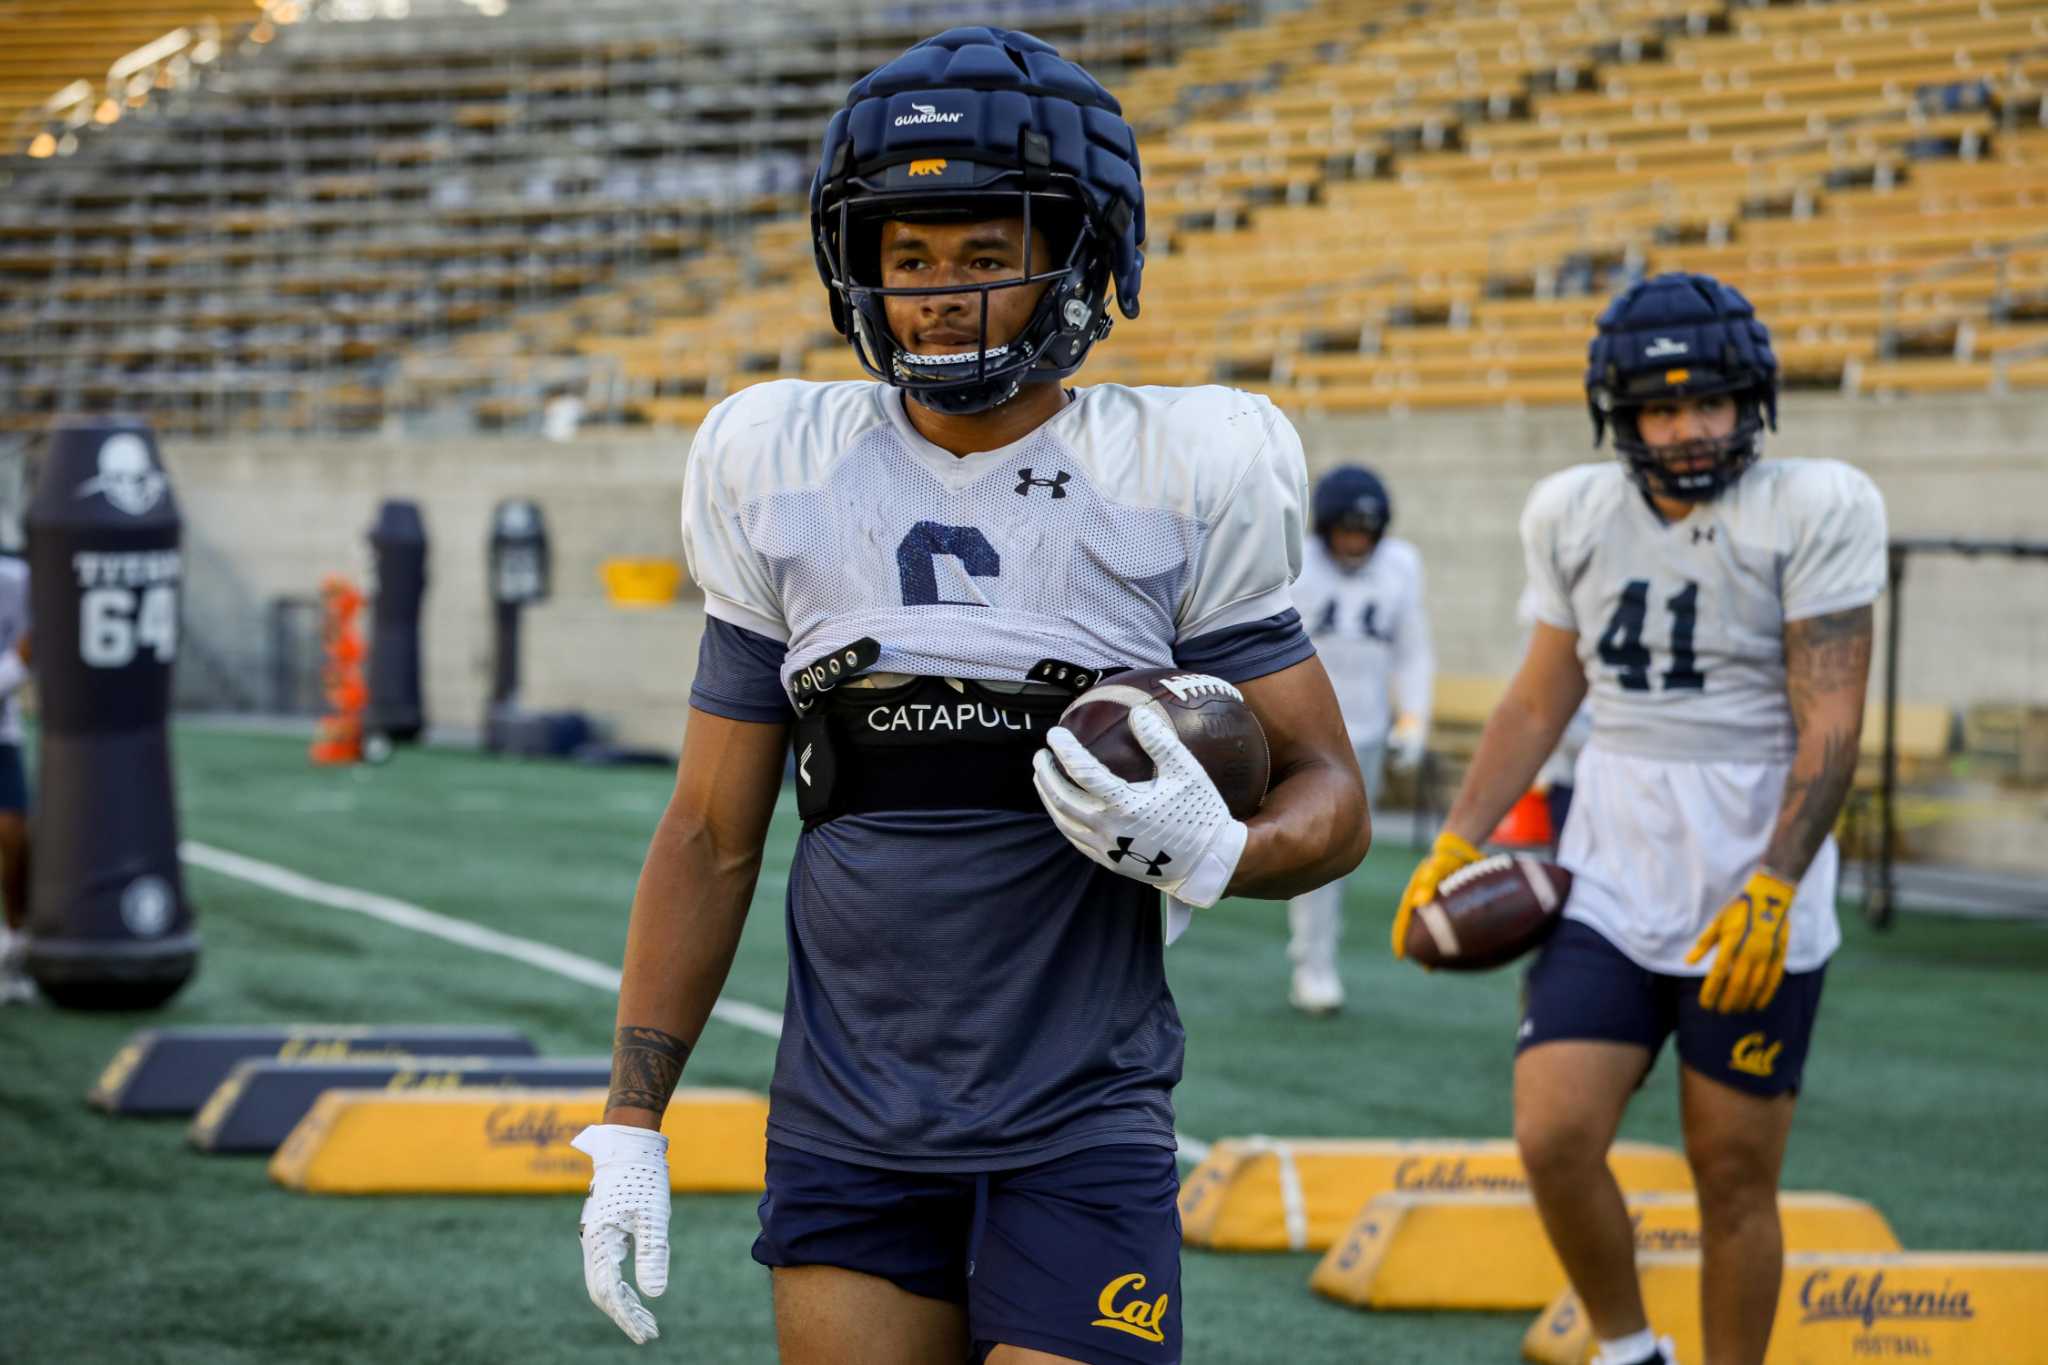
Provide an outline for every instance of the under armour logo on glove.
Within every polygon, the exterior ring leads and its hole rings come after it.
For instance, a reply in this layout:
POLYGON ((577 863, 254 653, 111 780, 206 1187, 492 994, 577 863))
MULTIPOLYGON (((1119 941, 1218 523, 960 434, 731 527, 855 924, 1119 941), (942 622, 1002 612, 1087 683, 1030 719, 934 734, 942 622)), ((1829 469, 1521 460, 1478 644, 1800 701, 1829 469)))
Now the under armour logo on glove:
POLYGON ((1015 491, 1019 495, 1028 496, 1033 487, 1049 488, 1053 499, 1065 498, 1064 486, 1072 477, 1064 470, 1056 471, 1052 478, 1034 478, 1031 467, 1023 467, 1018 471, 1019 481, 1015 491))
POLYGON ((1120 862, 1126 858, 1143 864, 1147 876, 1157 877, 1161 875, 1160 869, 1174 861, 1164 849, 1156 857, 1148 858, 1133 851, 1131 837, 1119 836, 1115 842, 1115 847, 1107 851, 1108 858, 1113 862, 1120 862))
POLYGON ((1172 723, 1148 707, 1133 708, 1128 719, 1134 736, 1155 765, 1152 779, 1133 783, 1115 775, 1066 728, 1056 726, 1047 733, 1047 747, 1033 754, 1034 786, 1054 823, 1076 850, 1107 869, 1165 892, 1186 906, 1208 907, 1226 890, 1248 839, 1248 826, 1232 817, 1214 782, 1175 732, 1172 723), (1134 850, 1140 842, 1159 851, 1150 857, 1134 850))

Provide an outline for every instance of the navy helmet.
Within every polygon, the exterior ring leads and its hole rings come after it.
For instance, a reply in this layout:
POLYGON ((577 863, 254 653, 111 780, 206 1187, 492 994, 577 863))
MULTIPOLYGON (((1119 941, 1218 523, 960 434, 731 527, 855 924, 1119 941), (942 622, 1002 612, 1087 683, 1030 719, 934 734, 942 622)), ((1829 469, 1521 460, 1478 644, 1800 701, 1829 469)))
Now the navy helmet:
POLYGON ((1374 472, 1362 466, 1346 465, 1331 469, 1317 481, 1310 500, 1314 533, 1326 540, 1332 530, 1343 527, 1365 530, 1376 536, 1383 535, 1391 520, 1391 501, 1383 482, 1374 472))
POLYGON ((1757 457, 1759 438, 1766 425, 1775 430, 1778 368, 1766 327, 1756 319, 1751 303, 1736 289, 1701 273, 1669 272, 1638 282, 1616 297, 1598 319, 1596 335, 1590 345, 1586 386, 1596 445, 1611 424, 1615 447, 1639 486, 1648 494, 1689 501, 1705 501, 1717 496, 1757 457), (1637 419, 1647 402, 1730 394, 1737 400, 1737 425, 1727 437, 1652 450, 1641 437, 1637 419))
POLYGON ((830 294, 833 321, 870 374, 916 395, 921 403, 948 414, 984 411, 1010 398, 1024 382, 1059 381, 1077 370, 1091 345, 1110 330, 1107 302, 1111 282, 1125 317, 1137 317, 1146 230, 1136 140, 1114 97, 1082 69, 1030 34, 988 27, 960 27, 925 40, 855 83, 826 131, 810 198, 815 261, 830 294), (881 288, 879 241, 881 224, 892 219, 967 219, 1014 216, 1046 233, 1051 260, 1025 260, 1022 278, 975 285, 881 288), (883 310, 886 295, 980 295, 980 341, 974 350, 954 355, 916 355, 897 343, 883 310), (1041 282, 1046 290, 1020 334, 997 346, 987 344, 988 292, 1041 282))

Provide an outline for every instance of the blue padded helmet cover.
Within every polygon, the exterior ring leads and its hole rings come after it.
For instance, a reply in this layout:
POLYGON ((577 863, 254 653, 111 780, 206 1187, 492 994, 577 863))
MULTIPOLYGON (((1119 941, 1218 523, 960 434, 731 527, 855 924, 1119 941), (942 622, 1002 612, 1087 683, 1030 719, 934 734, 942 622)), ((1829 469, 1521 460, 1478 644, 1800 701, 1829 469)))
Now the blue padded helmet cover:
POLYGON ((1611 426, 1617 453, 1645 492, 1692 501, 1713 498, 1757 458, 1763 429, 1776 427, 1778 368, 1769 333, 1741 292, 1705 274, 1669 272, 1636 283, 1617 296, 1601 314, 1590 346, 1585 385, 1596 445, 1611 426), (1643 439, 1637 422, 1646 403, 1722 395, 1735 396, 1738 422, 1730 434, 1683 449, 1652 450, 1643 439))
POLYGON ((1331 529, 1341 522, 1355 520, 1362 523, 1375 534, 1383 534, 1391 519, 1391 500, 1383 482, 1373 471, 1359 465, 1343 465, 1330 470, 1317 481, 1312 492, 1312 526, 1317 535, 1327 537, 1331 529))
POLYGON ((1778 367, 1767 328, 1757 319, 1752 305, 1738 290, 1707 275, 1673 271, 1638 282, 1616 297, 1598 318, 1598 332, 1590 344, 1586 385, 1597 439, 1614 412, 1653 400, 1755 390, 1774 428, 1778 367))
MULTIPOLYGON (((1023 189, 1054 176, 1084 197, 1125 317, 1137 316, 1143 264, 1144 206, 1136 141, 1116 99, 1081 67, 1060 57, 1054 47, 1027 33, 986 27, 960 27, 924 40, 855 83, 827 126, 810 199, 814 225, 848 193, 860 193, 849 177, 867 178, 914 161, 945 160, 948 169, 902 187, 940 191, 977 186, 1023 189)), ((829 286, 834 280, 822 250, 817 263, 829 286)))

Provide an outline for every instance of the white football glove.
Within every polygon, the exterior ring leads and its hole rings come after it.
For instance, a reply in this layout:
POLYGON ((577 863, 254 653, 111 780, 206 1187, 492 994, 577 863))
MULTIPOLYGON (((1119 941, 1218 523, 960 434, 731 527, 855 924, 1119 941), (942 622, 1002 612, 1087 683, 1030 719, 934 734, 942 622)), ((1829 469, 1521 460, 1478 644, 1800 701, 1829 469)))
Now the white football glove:
POLYGON ((1054 727, 1047 735, 1048 748, 1034 754, 1034 785, 1051 818, 1076 849, 1102 866, 1155 887, 1190 905, 1207 908, 1223 895, 1249 838, 1246 824, 1233 818, 1213 781, 1166 720, 1142 708, 1129 714, 1132 732, 1157 767, 1153 780, 1131 783, 1113 774, 1064 727, 1054 727))
POLYGON ((654 1317, 623 1278, 628 1239, 633 1243, 636 1280, 641 1291, 650 1297, 662 1296, 667 1282, 671 1204, 666 1135, 631 1125, 599 1124, 585 1128, 569 1144, 592 1157, 594 1168, 590 1191, 582 1210, 580 1230, 586 1288, 593 1303, 616 1323, 635 1344, 643 1344, 660 1334, 654 1317))
POLYGON ((1427 732, 1420 716, 1404 712, 1397 717, 1388 735, 1387 749, 1390 765, 1398 772, 1412 772, 1420 766, 1426 750, 1427 732))

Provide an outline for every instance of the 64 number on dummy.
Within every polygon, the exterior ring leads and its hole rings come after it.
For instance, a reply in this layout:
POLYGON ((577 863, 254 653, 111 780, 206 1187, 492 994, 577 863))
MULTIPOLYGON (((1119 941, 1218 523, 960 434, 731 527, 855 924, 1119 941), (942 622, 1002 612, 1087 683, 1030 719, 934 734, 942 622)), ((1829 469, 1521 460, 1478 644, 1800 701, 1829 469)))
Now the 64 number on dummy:
POLYGON ((140 650, 150 650, 158 663, 169 664, 175 657, 178 639, 178 614, 175 584, 159 583, 139 589, 116 586, 96 586, 81 593, 79 646, 82 663, 95 668, 122 668, 133 662, 140 650))

